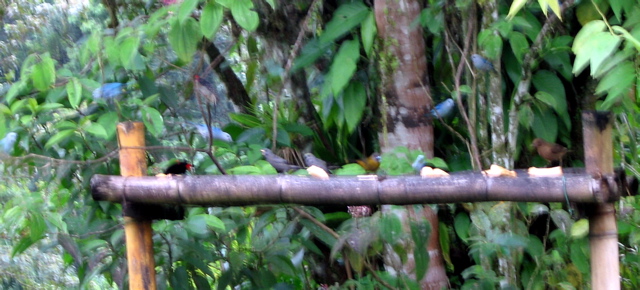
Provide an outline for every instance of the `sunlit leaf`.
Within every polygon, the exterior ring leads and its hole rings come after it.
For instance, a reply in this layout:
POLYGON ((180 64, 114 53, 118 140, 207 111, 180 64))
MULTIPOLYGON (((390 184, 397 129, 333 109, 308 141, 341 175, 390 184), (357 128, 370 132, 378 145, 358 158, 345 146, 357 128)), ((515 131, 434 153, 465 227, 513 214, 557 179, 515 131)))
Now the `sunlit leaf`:
POLYGON ((77 108, 80 103, 82 94, 82 87, 78 79, 77 78, 73 78, 71 79, 70 79, 66 86, 67 93, 68 97, 70 103, 73 108, 77 108))
POLYGON ((197 45, 201 37, 201 32, 198 24, 196 20, 192 18, 188 18, 182 25, 179 21, 174 21, 171 25, 171 29, 168 36, 169 42, 180 59, 185 62, 190 62, 197 49, 197 45))
POLYGON ((141 109, 143 121, 147 130, 153 135, 157 137, 161 134, 164 128, 163 118, 161 114, 155 108, 149 107, 144 107, 141 109))
POLYGON ((45 91, 49 89, 54 83, 56 78, 56 74, 55 70, 54 61, 50 56, 48 52, 40 56, 40 61, 33 66, 33 70, 30 76, 32 80, 34 87, 40 91, 45 91))
POLYGON ((259 24, 259 17, 257 12, 253 11, 253 2, 250 0, 237 0, 232 3, 230 7, 232 15, 234 19, 241 27, 250 32, 255 31, 259 24))
POLYGON ((367 56, 371 58, 371 51, 377 30, 374 12, 370 11, 367 16, 362 23, 361 28, 361 36, 364 50, 367 56))
POLYGON ((68 130, 64 130, 57 133, 49 139, 47 141, 45 144, 45 149, 51 148, 53 146, 71 137, 75 133, 75 129, 66 129, 68 130))
POLYGON ((214 1, 209 1, 204 8, 200 20, 200 26, 203 36, 211 40, 218 30, 222 22, 223 18, 223 8, 214 1))

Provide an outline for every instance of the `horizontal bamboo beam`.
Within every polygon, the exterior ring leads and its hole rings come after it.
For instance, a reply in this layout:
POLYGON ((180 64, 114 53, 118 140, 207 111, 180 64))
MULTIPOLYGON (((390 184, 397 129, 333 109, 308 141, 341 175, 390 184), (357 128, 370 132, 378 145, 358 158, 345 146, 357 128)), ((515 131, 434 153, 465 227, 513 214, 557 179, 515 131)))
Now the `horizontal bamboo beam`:
POLYGON ((286 203, 310 205, 348 205, 407 204, 496 201, 565 202, 568 196, 570 202, 596 203, 617 200, 620 196, 607 196, 616 191, 604 190, 604 186, 616 186, 585 174, 567 174, 563 177, 544 178, 522 177, 515 178, 503 177, 488 178, 479 173, 467 173, 438 178, 422 178, 418 176, 398 176, 382 178, 372 175, 345 177, 333 177, 328 180, 321 180, 306 176, 281 175, 275 176, 238 175, 234 176, 175 176, 153 177, 124 177, 104 175, 96 175, 91 179, 92 195, 95 200, 118 202, 126 201, 157 204, 181 204, 211 206, 286 203))

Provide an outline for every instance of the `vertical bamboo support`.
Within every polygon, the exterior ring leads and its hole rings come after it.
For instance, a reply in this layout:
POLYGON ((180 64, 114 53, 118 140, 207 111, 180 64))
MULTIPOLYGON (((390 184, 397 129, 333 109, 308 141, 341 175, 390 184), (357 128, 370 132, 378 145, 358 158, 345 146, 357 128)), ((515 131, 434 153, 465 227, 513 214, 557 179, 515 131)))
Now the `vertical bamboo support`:
MULTIPOLYGON (((126 244, 129 276, 129 281, 130 289, 156 289, 155 266, 152 237, 151 219, 145 219, 136 213, 137 205, 130 203, 123 201, 126 244)), ((145 176, 147 169, 145 151, 144 149, 122 149, 119 151, 121 174, 123 176, 145 176)), ((120 148, 124 147, 145 146, 144 127, 143 123, 139 122, 126 122, 118 124, 117 129, 120 148)))
MULTIPOLYGON (((592 289, 620 289, 617 229, 614 204, 604 200, 605 203, 595 204, 589 212, 591 267, 591 277, 592 289)), ((596 176, 604 176, 613 174, 613 148, 612 138, 611 113, 589 111, 582 114, 585 157, 585 165, 587 173, 596 176)))

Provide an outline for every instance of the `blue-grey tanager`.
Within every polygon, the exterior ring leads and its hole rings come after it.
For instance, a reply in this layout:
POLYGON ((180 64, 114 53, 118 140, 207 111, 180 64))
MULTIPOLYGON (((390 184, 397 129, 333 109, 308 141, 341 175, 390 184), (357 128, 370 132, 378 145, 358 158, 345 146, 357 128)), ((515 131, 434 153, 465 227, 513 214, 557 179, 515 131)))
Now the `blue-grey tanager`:
POLYGON ((474 67, 482 71, 495 71, 493 64, 487 59, 477 54, 473 54, 471 57, 474 67))
POLYGON ((107 100, 111 100, 120 98, 126 91, 126 84, 117 82, 113 83, 106 83, 101 86, 93 91, 92 95, 94 100, 103 98, 107 100))
MULTIPOLYGON (((231 142, 233 141, 231 136, 218 127, 212 126, 211 131, 213 135, 213 139, 215 140, 219 140, 227 142, 231 142)), ((198 124, 191 122, 187 122, 192 125, 197 129, 199 134, 204 138, 208 140, 209 134, 209 130, 206 124, 198 124)))
POLYGON ((0 140, 0 148, 2 149, 3 153, 10 155, 13 153, 14 146, 17 140, 18 135, 14 132, 10 132, 6 134, 4 138, 0 140))
POLYGON ((413 169, 417 171, 417 172, 421 172, 420 171, 425 165, 426 164, 424 155, 420 154, 422 155, 418 155, 414 162, 412 164, 413 169))
POLYGON ((430 116, 433 118, 445 118, 449 116, 453 113, 455 107, 455 103, 453 99, 449 98, 444 101, 436 105, 430 112, 430 116))

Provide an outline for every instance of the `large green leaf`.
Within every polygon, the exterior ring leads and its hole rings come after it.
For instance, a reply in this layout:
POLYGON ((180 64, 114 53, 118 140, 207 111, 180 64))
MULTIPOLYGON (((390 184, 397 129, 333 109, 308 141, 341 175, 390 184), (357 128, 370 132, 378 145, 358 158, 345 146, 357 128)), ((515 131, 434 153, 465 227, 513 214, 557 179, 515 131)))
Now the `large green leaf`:
POLYGON ((236 0, 231 3, 230 7, 232 15, 234 19, 241 27, 250 32, 255 31, 259 24, 259 17, 257 12, 253 11, 253 2, 250 0, 236 0))
POLYGON ((317 38, 311 40, 305 44, 301 51, 299 56, 296 59, 291 69, 292 73, 300 69, 308 66, 316 61, 317 59, 328 51, 333 49, 334 44, 332 42, 322 43, 317 38))
POLYGON ((40 56, 40 61, 33 66, 32 72, 30 76, 32 80, 33 86, 40 91, 46 91, 55 83, 56 75, 54 61, 50 56, 48 52, 40 56))
POLYGON ((178 18, 181 23, 184 23, 186 19, 190 18, 192 13, 196 8, 198 4, 199 0, 184 0, 180 5, 178 13, 178 18))
POLYGON ((201 37, 202 37, 200 29, 195 19, 189 17, 183 24, 176 20, 175 19, 171 25, 171 29, 169 33, 169 42, 178 56, 179 59, 185 62, 190 62, 197 49, 197 45, 201 37))
POLYGON ((604 110, 609 110, 618 100, 626 95, 626 94, 636 82, 636 72, 634 64, 630 61, 627 61, 616 67, 601 80, 596 88, 596 94, 601 94, 608 91, 608 95, 604 102, 599 109, 604 110))
POLYGON ((75 129, 66 129, 68 130, 64 130, 60 131, 53 136, 49 139, 47 141, 45 144, 45 149, 51 148, 53 146, 71 137, 75 133, 75 129))
POLYGON ((556 140, 558 131, 558 126, 556 117, 551 110, 546 109, 542 109, 536 108, 534 111, 534 117, 533 124, 532 128, 535 136, 547 140, 556 140))
POLYGON ((108 135, 104 127, 99 123, 91 123, 83 129, 85 130, 85 131, 99 138, 103 139, 107 139, 108 135))
POLYGON ((368 57, 371 57, 371 51, 377 30, 374 11, 370 11, 367 16, 362 23, 361 28, 361 36, 364 50, 368 57))
POLYGON ((585 67, 589 64, 591 68, 591 76, 595 75, 602 64, 607 59, 614 53, 621 41, 620 37, 603 30, 607 28, 604 22, 597 20, 599 21, 592 21, 585 25, 576 36, 572 49, 576 56, 574 63, 573 70, 574 75, 580 74, 585 67))
MULTIPOLYGON (((528 1, 524 0, 516 0, 511 3, 511 5, 508 14, 506 18, 509 20, 513 19, 518 12, 519 12, 526 3, 528 1)), ((546 16, 546 12, 545 10, 545 14, 546 16)))
POLYGON ((70 103, 73 108, 77 108, 80 103, 82 94, 82 87, 79 80, 77 78, 73 78, 71 79, 70 79, 66 86, 67 93, 68 97, 70 103))
POLYGON ((120 60, 123 66, 127 69, 133 69, 135 60, 138 53, 138 49, 140 42, 140 38, 137 34, 129 37, 122 41, 120 45, 120 60))
POLYGON ((211 40, 216 33, 220 26, 222 22, 223 18, 223 8, 214 1, 209 1, 204 8, 200 20, 200 26, 203 36, 211 40))
POLYGON ((503 45, 502 38, 493 30, 486 29, 480 32, 478 36, 478 41, 481 48, 485 55, 490 59, 495 59, 501 54, 503 45))
POLYGON ((361 23, 369 16, 370 9, 361 2, 352 2, 343 4, 335 11, 333 17, 326 26, 324 31, 320 37, 320 43, 332 42, 352 29, 361 23))
MULTIPOLYGON (((432 230, 431 225, 425 218, 420 220, 410 220, 411 235, 412 237, 413 243, 415 246, 413 249, 413 254, 416 267, 415 266, 416 281, 421 281, 427 271, 430 261, 430 257, 427 248, 428 240, 432 230)), ((414 207, 418 208, 420 206, 414 205, 414 207)), ((418 212, 419 208, 415 210, 418 212)))
POLYGON ((509 41, 514 54, 519 62, 522 63, 524 56, 529 50, 529 44, 524 34, 523 34, 519 32, 515 31, 510 33, 509 41))
POLYGON ((344 102, 345 117, 348 131, 352 134, 359 124, 365 108, 367 98, 364 86, 359 82, 355 81, 350 83, 344 92, 343 98, 344 102))
POLYGON ((349 40, 342 43, 340 48, 334 59, 329 72, 326 77, 328 79, 324 86, 330 86, 331 92, 336 98, 350 81, 357 68, 356 64, 359 58, 359 51, 360 49, 359 42, 355 40, 349 40))
POLYGON ((163 117, 158 111, 158 110, 152 107, 143 107, 141 110, 142 114, 143 122, 148 131, 154 136, 157 137, 161 134, 164 128, 163 117))
POLYGON ((567 128, 571 128, 570 116, 568 115, 568 111, 564 86, 562 82, 555 73, 545 70, 537 71, 532 78, 532 82, 534 86, 538 91, 542 91, 547 93, 554 98, 554 100, 544 99, 549 95, 541 94, 535 94, 536 98, 540 97, 540 100, 551 106, 564 123, 567 128))

